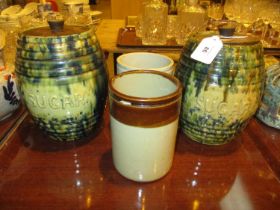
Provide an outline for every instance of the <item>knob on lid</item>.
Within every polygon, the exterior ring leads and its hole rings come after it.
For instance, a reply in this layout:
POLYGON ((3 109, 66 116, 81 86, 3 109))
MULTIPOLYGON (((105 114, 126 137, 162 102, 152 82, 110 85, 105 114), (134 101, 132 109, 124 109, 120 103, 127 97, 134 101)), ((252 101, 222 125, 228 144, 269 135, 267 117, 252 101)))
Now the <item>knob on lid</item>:
POLYGON ((218 26, 218 29, 221 36, 233 36, 235 31, 236 25, 237 24, 233 21, 228 21, 226 22, 225 22, 222 24, 218 26))
POLYGON ((55 33, 63 31, 64 23, 64 19, 62 15, 59 13, 57 12, 53 12, 48 14, 47 19, 49 26, 52 32, 55 33))

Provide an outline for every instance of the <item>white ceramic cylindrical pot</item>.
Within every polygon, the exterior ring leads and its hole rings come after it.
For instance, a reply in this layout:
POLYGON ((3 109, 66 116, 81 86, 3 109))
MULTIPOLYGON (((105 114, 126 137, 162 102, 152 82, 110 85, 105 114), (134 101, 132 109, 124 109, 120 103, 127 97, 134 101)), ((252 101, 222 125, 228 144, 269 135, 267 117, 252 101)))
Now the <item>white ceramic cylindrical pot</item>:
POLYGON ((131 180, 142 182, 154 181, 164 176, 170 169, 172 164, 176 139, 181 100, 181 86, 178 80, 172 75, 156 71, 147 71, 138 70, 134 71, 130 71, 117 75, 111 79, 109 86, 110 114, 110 120, 112 143, 113 161, 116 168, 123 176, 131 180))
POLYGON ((134 53, 130 53, 124 54, 122 55, 117 58, 117 74, 119 74, 126 71, 133 70, 154 70, 164 72, 171 74, 173 74, 174 68, 174 62, 170 57, 160 54, 156 53, 144 52, 132 52, 134 53))

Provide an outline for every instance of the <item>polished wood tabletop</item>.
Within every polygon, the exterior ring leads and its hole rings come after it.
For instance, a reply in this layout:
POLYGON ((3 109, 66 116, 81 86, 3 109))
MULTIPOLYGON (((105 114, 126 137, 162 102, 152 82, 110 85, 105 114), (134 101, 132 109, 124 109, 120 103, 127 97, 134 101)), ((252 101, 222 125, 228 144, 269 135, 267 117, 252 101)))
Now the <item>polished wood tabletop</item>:
POLYGON ((262 153, 265 158, 269 163, 271 167, 275 172, 280 179, 280 130, 266 126, 264 126, 261 122, 257 120, 253 120, 249 125, 247 129, 251 134, 252 138, 256 144, 258 148, 262 153))
POLYGON ((13 209, 37 209, 67 210, 92 209, 112 209, 121 210, 132 209, 161 210, 165 209, 216 210, 279 210, 280 204, 280 196, 279 165, 275 168, 279 161, 280 132, 263 124, 256 119, 252 119, 246 129, 230 143, 222 146, 207 146, 193 142, 179 131, 173 165, 169 173, 161 179, 150 183, 139 183, 131 181, 123 177, 115 170, 112 159, 111 142, 108 111, 104 115, 104 120, 96 131, 86 139, 72 143, 59 143, 51 140, 38 129, 28 115, 18 127, 14 129, 0 151, 0 210, 13 209))
POLYGON ((24 114, 25 110, 24 106, 20 105, 18 109, 14 111, 11 115, 4 119, 0 121, 0 146, 1 148, 2 141, 5 137, 6 138, 12 127, 14 127, 14 126, 22 115, 24 114))
POLYGON ((117 44, 119 29, 125 27, 125 20, 123 19, 103 19, 97 28, 96 33, 97 36, 101 46, 105 53, 114 53, 112 54, 119 53, 127 53, 131 52, 144 51, 158 53, 163 54, 170 57, 174 60, 176 61, 179 59, 182 48, 173 48, 151 47, 145 47, 147 48, 139 47, 140 48, 134 47, 118 47, 117 44))

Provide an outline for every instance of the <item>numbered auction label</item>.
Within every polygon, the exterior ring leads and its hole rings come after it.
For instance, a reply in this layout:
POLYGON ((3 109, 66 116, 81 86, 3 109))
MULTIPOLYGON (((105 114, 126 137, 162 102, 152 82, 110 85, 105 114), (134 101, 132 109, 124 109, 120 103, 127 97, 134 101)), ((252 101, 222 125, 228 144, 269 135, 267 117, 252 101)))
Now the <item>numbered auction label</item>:
POLYGON ((210 64, 215 58, 219 52, 222 48, 223 47, 223 43, 218 36, 211 36, 213 37, 208 37, 203 39, 199 44, 192 54, 191 53, 191 58, 204 63, 206 64, 210 64))

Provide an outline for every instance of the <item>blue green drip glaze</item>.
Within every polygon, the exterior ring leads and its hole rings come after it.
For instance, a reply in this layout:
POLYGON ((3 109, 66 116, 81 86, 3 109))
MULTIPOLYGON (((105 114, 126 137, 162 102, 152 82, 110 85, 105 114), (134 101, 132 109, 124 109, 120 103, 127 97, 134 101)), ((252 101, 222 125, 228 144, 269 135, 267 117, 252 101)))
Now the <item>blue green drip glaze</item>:
POLYGON ((223 144, 228 142, 235 137, 238 132, 246 125, 248 120, 255 112, 259 104, 263 86, 264 70, 263 50, 260 42, 245 44, 234 44, 226 43, 220 51, 212 63, 208 65, 194 60, 191 57, 192 52, 196 49, 200 41, 195 36, 190 38, 183 49, 182 53, 176 68, 175 75, 182 83, 184 88, 180 121, 183 132, 194 140, 206 144, 223 144))
MULTIPOLYGON (((102 117, 106 102, 108 78, 103 54, 98 41, 92 30, 86 31, 82 32, 63 36, 54 36, 46 37, 34 35, 23 34, 19 37, 18 42, 16 65, 16 73, 18 77, 19 88, 23 101, 38 127, 53 139, 60 141, 72 141, 80 139, 90 134, 96 128, 102 117)), ((79 31, 79 28, 75 26, 73 31, 79 31)), ((40 32, 33 31, 35 34, 40 32)))

